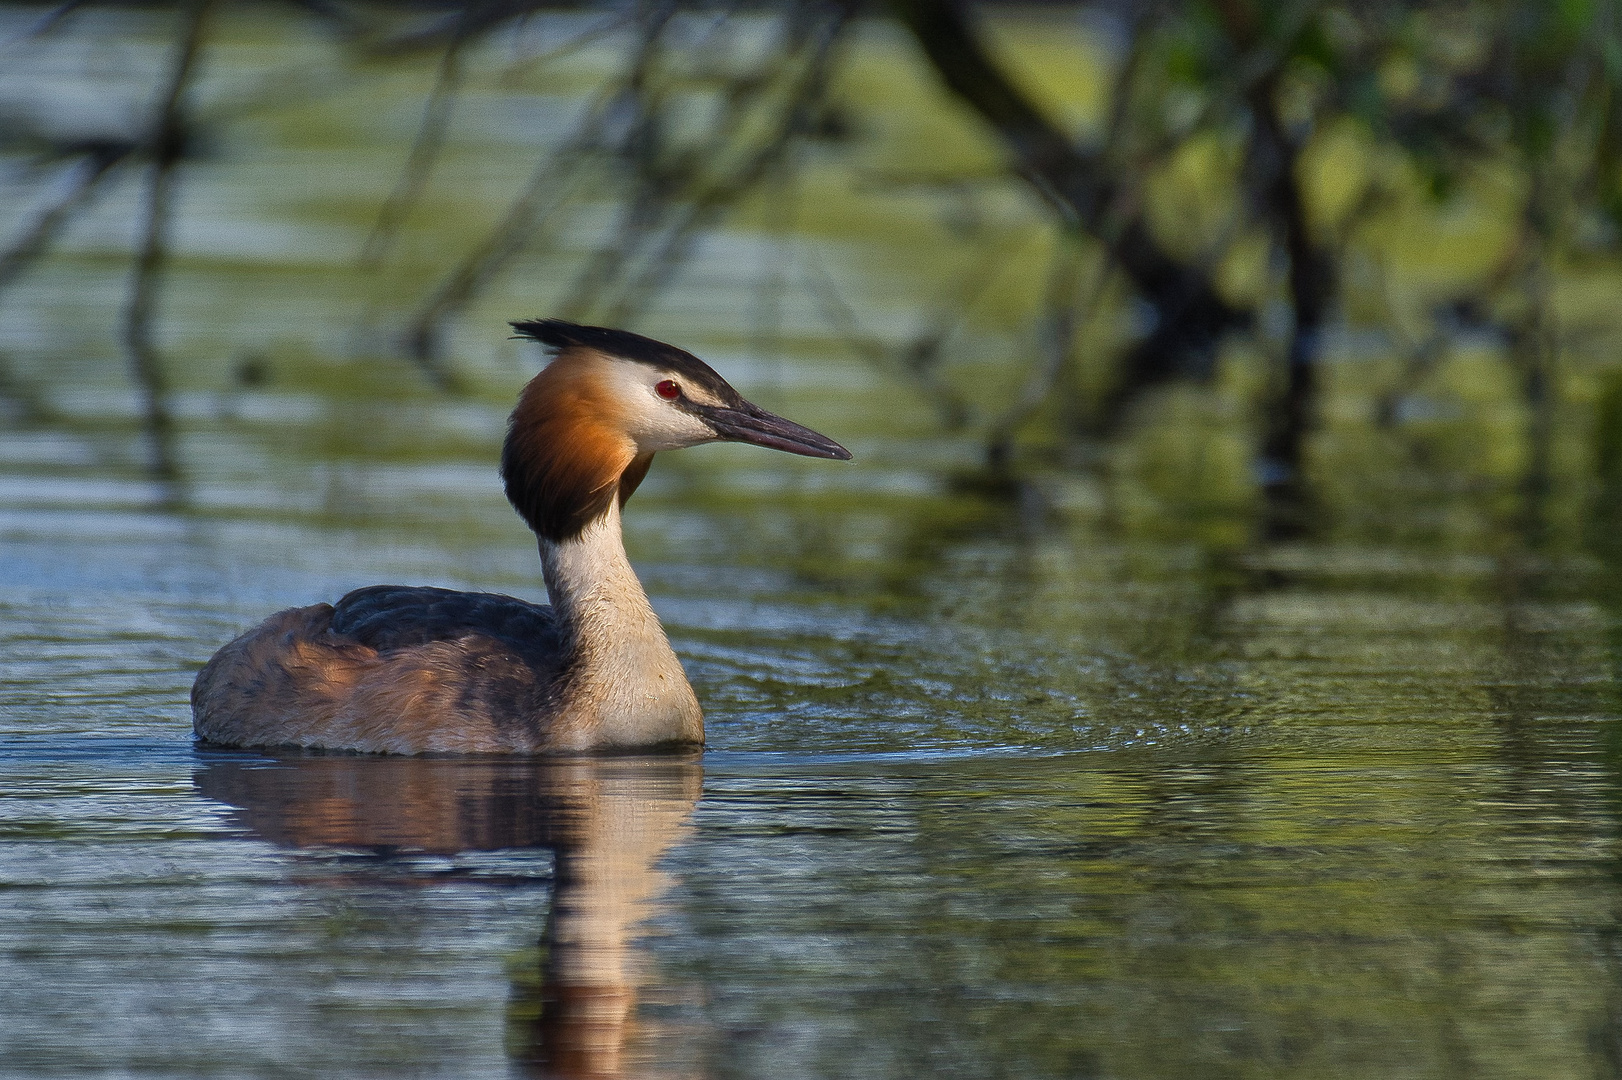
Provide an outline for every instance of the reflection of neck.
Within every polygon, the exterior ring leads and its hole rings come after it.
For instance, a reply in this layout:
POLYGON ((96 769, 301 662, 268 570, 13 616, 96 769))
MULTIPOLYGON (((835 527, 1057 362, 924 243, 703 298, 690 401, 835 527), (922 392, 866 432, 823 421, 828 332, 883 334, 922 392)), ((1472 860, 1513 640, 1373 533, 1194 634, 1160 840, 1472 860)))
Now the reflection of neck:
MULTIPOLYGON (((697 757, 571 756, 520 758, 289 755, 276 761, 203 751, 192 780, 200 795, 238 808, 238 821, 254 835, 287 848, 376 849, 394 872, 409 874, 408 865, 380 852, 397 850, 440 853, 549 848, 555 853, 551 910, 540 956, 543 982, 516 981, 508 1002, 513 1054, 525 1076, 595 1078, 645 1075, 638 1066, 654 1058, 672 1061, 671 1046, 690 1037, 672 1023, 636 1016, 636 1002, 658 970, 637 940, 638 925, 661 909, 657 902, 672 882, 657 864, 685 830, 704 778, 697 757)), ((419 881, 424 885, 445 880, 434 870, 419 881)))
POLYGON ((620 865, 611 852, 587 848, 558 851, 553 902, 548 928, 548 947, 537 1047, 551 1077, 617 1077, 621 1074, 640 978, 631 955, 631 928, 645 916, 646 902, 659 876, 645 866, 620 865))
POLYGON ((604 514, 587 525, 579 535, 563 542, 540 540, 543 571, 550 597, 568 632, 570 672, 561 714, 551 749, 567 750, 606 746, 645 746, 662 742, 702 742, 702 720, 695 696, 623 548, 619 502, 613 500, 604 514))
POLYGON ((696 768, 647 773, 634 769, 617 773, 589 764, 573 772, 578 797, 570 808, 571 827, 558 833, 552 907, 547 929, 541 1010, 531 1060, 545 1077, 605 1080, 637 1073, 638 1059, 671 1034, 636 1018, 637 997, 648 981, 647 958, 634 944, 638 926, 654 912, 653 902, 671 883, 655 865, 683 828, 701 779, 696 768))

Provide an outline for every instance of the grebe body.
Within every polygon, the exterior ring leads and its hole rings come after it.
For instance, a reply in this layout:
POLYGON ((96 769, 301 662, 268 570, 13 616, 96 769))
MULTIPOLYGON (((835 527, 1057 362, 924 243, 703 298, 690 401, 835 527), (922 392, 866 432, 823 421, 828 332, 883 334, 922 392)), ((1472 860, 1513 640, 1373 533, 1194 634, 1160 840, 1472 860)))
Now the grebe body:
POLYGON ((509 425, 500 468, 509 499, 537 536, 550 606, 499 595, 391 585, 357 589, 336 602, 282 611, 220 649, 199 674, 192 691, 194 729, 201 740, 226 746, 314 748, 389 753, 559 753, 703 744, 702 711, 622 546, 621 511, 658 452, 715 441, 740 441, 813 457, 848 460, 850 453, 827 438, 748 403, 706 364, 680 349, 627 332, 541 319, 513 324, 518 332, 553 347, 557 356, 523 389, 509 425))

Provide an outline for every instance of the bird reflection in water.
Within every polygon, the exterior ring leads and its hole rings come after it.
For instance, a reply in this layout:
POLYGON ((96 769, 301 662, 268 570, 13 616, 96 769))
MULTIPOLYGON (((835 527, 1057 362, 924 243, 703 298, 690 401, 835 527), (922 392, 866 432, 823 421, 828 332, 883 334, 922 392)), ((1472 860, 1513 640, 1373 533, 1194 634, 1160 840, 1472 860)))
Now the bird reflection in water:
POLYGON ((193 778, 201 795, 237 807, 236 819, 256 836, 289 848, 361 850, 380 859, 518 849, 549 849, 554 857, 552 902, 541 943, 544 956, 539 1017, 525 1022, 515 1055, 526 1076, 616 1078, 637 1075, 631 1043, 638 992, 650 974, 634 942, 638 924, 654 913, 653 903, 669 883, 655 865, 683 832, 701 789, 702 771, 696 759, 618 757, 545 760, 304 755, 277 756, 198 750, 201 766, 193 778))

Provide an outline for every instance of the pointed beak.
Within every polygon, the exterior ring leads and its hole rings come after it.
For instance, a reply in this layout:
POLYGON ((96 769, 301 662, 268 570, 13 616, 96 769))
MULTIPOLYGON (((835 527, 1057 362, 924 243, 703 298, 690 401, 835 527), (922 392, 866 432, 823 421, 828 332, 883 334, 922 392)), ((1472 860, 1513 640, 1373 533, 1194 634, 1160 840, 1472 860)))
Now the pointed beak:
POLYGON ((697 406, 692 409, 724 440, 747 443, 800 455, 827 459, 850 460, 853 456, 843 446, 814 431, 762 409, 746 401, 740 401, 738 407, 697 406))

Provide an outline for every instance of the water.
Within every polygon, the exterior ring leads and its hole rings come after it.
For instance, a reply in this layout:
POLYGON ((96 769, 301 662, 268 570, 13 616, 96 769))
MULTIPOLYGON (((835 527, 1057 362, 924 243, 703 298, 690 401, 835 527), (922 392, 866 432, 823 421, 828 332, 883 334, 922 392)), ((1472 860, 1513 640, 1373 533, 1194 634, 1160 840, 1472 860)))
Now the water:
MULTIPOLYGON (((359 248, 366 213, 337 218, 325 188, 282 203, 265 191, 265 160, 338 153, 385 195, 420 103, 420 81, 314 105, 326 128, 274 111, 231 152, 197 166, 185 203, 239 238, 228 264, 199 239, 173 265, 163 343, 176 373, 182 483, 154 482, 110 320, 123 289, 117 188, 56 257, 0 297, 0 355, 7 375, 0 477, 0 1075, 392 1076, 1035 1077, 1608 1076, 1622 1073, 1615 585, 1575 493, 1594 479, 1560 473, 1538 545, 1515 522, 1519 459, 1502 451, 1502 399, 1388 433, 1348 421, 1378 382, 1379 362, 1348 355, 1331 371, 1319 538, 1290 545, 1256 543, 1230 390, 1244 378, 1159 401, 1103 468, 1040 468, 1023 503, 965 482, 973 438, 939 433, 925 404, 790 304, 777 347, 749 346, 755 263, 783 250, 743 229, 712 247, 645 325, 695 347, 751 396, 852 446, 852 467, 718 446, 663 456, 627 511, 628 546, 706 708, 710 746, 700 758, 542 762, 286 757, 194 749, 186 696, 193 674, 217 645, 270 612, 385 580, 543 595, 532 542, 501 498, 493 463, 507 403, 537 358, 502 340, 502 318, 540 313, 574 263, 539 260, 457 324, 471 391, 445 398, 356 329, 386 288, 331 252, 359 248), (264 361, 268 383, 232 378, 245 357, 264 361), (362 139, 379 100, 395 120, 362 139)), ((320 56, 321 43, 245 16, 222 32, 270 69, 320 56)), ((91 90, 139 73, 162 37, 146 15, 125 15, 103 41, 128 62, 95 79, 47 50, 91 90)), ((457 151, 454 168, 522 175, 492 126, 457 151)), ((838 272, 860 281, 868 256, 847 236, 838 272)), ((1467 353, 1450 370, 1465 383, 1497 361, 1467 353)), ((864 296, 874 326, 910 302, 864 296)), ((413 242, 455 242, 460 221, 413 242)))

